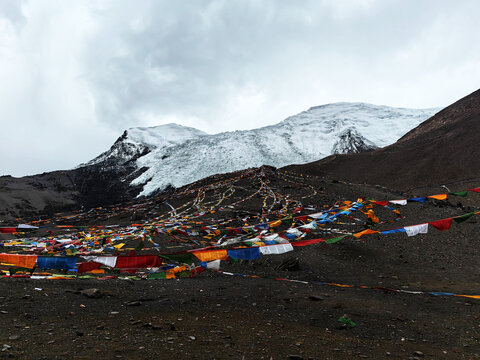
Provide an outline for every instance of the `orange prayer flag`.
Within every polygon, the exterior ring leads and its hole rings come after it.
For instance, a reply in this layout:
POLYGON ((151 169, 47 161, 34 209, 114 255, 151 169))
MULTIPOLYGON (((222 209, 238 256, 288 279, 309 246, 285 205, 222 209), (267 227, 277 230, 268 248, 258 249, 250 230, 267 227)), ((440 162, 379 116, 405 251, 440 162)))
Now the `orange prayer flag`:
POLYGON ((379 231, 372 230, 370 229, 366 229, 366 230, 359 232, 355 234, 353 234, 354 237, 359 238, 364 235, 369 234, 379 233, 379 231))
POLYGON ((447 194, 437 194, 439 195, 434 195, 428 196, 426 197, 438 200, 443 200, 447 199, 447 194))
POLYGON ((282 223, 282 221, 280 220, 276 220, 278 221, 274 221, 270 223, 270 227, 276 227, 281 225, 282 223))
POLYGON ((228 258, 227 250, 223 249, 224 250, 219 250, 201 251, 193 252, 193 253, 199 260, 203 262, 217 260, 227 260, 228 258))
POLYGON ((472 298, 476 299, 480 299, 480 295, 456 295, 454 296, 461 297, 472 298))
POLYGON ((7 264, 25 268, 29 268, 32 269, 35 265, 37 259, 37 255, 28 255, 6 254, 0 254, 0 263, 5 263, 7 264))

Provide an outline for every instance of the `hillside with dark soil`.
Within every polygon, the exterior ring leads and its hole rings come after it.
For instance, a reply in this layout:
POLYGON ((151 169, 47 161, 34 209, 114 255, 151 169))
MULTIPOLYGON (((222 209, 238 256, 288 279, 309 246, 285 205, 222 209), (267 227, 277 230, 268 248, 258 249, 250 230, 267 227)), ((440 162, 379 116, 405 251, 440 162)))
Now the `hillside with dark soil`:
POLYGON ((379 184, 392 189, 426 191, 436 186, 454 184, 474 179, 480 178, 480 105, 480 89, 441 111, 408 133, 395 143, 387 147, 366 153, 343 155, 333 155, 319 161, 303 165, 295 165, 284 168, 302 173, 328 177, 332 179, 341 179, 358 183, 379 184))
POLYGON ((97 164, 70 170, 57 171, 18 178, 7 176, 0 177, 0 221, 6 221, 21 217, 42 214, 54 215, 54 212, 108 205, 132 200, 140 191, 142 186, 130 186, 130 180, 143 171, 130 164, 115 168, 107 167, 102 164, 97 164))
POLYGON ((448 231, 440 231, 429 225, 429 233, 407 236, 405 232, 367 234, 358 238, 352 235, 365 230, 382 231, 473 213, 480 211, 480 192, 457 190, 479 189, 474 183, 451 189, 444 199, 405 200, 405 206, 392 202, 386 207, 384 201, 410 198, 411 194, 391 191, 380 187, 341 182, 265 167, 211 177, 159 196, 121 205, 57 214, 53 217, 22 218, 18 221, 40 227, 25 233, 2 234, 3 253, 35 255, 44 260, 75 258, 78 270, 70 271, 35 267, 27 272, 4 264, 1 268, 5 275, 0 281, 0 357, 26 359, 152 358, 195 359, 343 359, 347 358, 438 359, 471 359, 480 357, 480 299, 471 296, 480 294, 479 265, 477 252, 478 214, 454 223, 448 231), (100 273, 78 271, 88 256, 120 257, 161 255, 168 268, 124 270, 102 266, 100 273), (207 252, 227 248, 228 257, 220 262, 220 272, 210 268, 201 273, 182 270, 170 279, 157 278, 159 274, 199 263, 191 251, 207 252), (235 251, 248 251, 270 246, 267 238, 279 245, 294 244, 290 252, 264 255, 252 260, 235 258, 235 251), (324 223, 319 214, 333 214, 324 223), (340 241, 326 241, 340 235, 340 241))

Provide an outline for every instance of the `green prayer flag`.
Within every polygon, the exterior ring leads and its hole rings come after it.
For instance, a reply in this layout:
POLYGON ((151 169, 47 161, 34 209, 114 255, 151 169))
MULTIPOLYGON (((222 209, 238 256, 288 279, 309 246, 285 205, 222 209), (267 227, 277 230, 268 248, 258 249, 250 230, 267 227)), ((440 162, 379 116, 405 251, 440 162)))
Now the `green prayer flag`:
POLYGON ((343 235, 343 236, 327 239, 325 239, 325 243, 328 244, 336 243, 337 242, 341 240, 347 236, 348 235, 343 235))
POLYGON ((453 192, 449 194, 459 196, 463 197, 466 197, 468 193, 468 191, 460 191, 458 192, 453 192))
POLYGON ((472 212, 456 217, 454 217, 453 220, 458 223, 459 223, 463 222, 467 220, 476 213, 472 212))
POLYGON ((186 264, 190 264, 194 263, 196 259, 192 253, 180 253, 182 254, 178 254, 158 255, 162 258, 168 261, 173 261, 171 262, 186 264))
POLYGON ((190 276, 191 274, 191 272, 189 271, 182 271, 178 273, 176 273, 176 277, 179 278, 185 278, 190 276))
POLYGON ((159 273, 153 273, 148 275, 147 278, 150 279, 166 279, 166 272, 161 272, 159 273))

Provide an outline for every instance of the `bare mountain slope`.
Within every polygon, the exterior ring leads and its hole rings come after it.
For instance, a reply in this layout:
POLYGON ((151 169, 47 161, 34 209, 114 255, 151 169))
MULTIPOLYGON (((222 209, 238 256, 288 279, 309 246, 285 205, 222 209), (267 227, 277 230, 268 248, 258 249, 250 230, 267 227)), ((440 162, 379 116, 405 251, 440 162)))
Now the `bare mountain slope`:
POLYGON ((366 153, 347 155, 334 155, 313 163, 288 167, 297 171, 360 183, 378 184, 392 188, 405 190, 423 188, 442 185, 471 179, 480 178, 480 107, 480 89, 446 108, 408 133, 395 143, 387 147, 366 153))

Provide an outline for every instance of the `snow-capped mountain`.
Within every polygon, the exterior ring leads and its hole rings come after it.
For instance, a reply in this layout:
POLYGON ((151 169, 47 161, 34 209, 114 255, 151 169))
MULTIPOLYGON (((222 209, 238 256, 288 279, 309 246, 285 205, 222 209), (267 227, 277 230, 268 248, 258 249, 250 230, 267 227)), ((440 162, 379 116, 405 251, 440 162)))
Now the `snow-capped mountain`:
POLYGON ((146 154, 155 149, 166 148, 182 144, 187 140, 208 134, 200 130, 176 124, 168 124, 164 125, 151 127, 143 127, 131 128, 125 131, 122 136, 118 138, 111 148, 89 162, 78 166, 81 167, 100 164, 104 166, 121 166, 146 154))
POLYGON ((336 103, 315 107, 286 119, 278 124, 251 130, 228 132, 210 135, 195 129, 174 124, 170 124, 149 128, 133 128, 126 130, 110 149, 88 163, 80 165, 79 168, 91 165, 104 168, 134 165, 132 169, 136 169, 134 176, 124 177, 133 186, 144 186, 140 195, 147 195, 170 186, 179 187, 211 175, 264 165, 279 167, 310 162, 321 159, 334 153, 345 153, 366 151, 392 144, 407 132, 436 113, 440 109, 414 109, 396 108, 359 103, 336 103))

